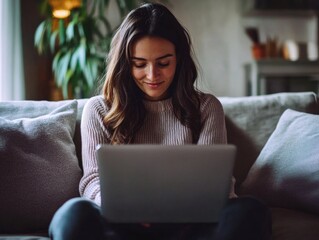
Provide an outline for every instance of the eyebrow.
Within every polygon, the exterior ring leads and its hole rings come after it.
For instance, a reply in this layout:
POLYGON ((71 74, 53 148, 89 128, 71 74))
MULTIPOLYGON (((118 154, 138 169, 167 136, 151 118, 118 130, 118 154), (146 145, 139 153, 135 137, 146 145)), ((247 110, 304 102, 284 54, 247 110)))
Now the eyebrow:
MULTIPOLYGON (((160 60, 168 57, 172 57, 174 55, 172 54, 167 54, 162 56, 161 56, 155 59, 156 60, 160 60)), ((135 60, 145 61, 148 59, 137 57, 133 57, 130 59, 135 60)))

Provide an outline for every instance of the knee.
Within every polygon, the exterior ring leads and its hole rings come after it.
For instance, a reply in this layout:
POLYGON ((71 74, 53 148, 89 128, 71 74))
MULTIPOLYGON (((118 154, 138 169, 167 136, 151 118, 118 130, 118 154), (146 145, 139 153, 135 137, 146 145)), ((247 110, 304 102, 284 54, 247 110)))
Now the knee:
POLYGON ((256 198, 252 197, 239 197, 237 203, 238 204, 245 208, 258 211, 262 211, 268 208, 266 204, 260 200, 256 198))
POLYGON ((74 198, 69 200, 57 211, 65 212, 63 213, 68 213, 84 215, 100 215, 100 209, 98 205, 97 205, 92 201, 87 199, 81 198, 74 198))
POLYGON ((270 210, 266 204, 259 200, 255 198, 251 197, 240 197, 238 198, 229 200, 223 212, 220 220, 219 229, 219 234, 222 236, 221 239, 270 239, 272 229, 271 220, 271 214, 270 210))
POLYGON ((53 220, 57 219, 61 219, 68 218, 68 219, 72 218, 79 219, 82 217, 99 214, 99 207, 93 202, 89 200, 82 198, 75 198, 71 199, 66 202, 58 209, 53 218, 53 220))
POLYGON ((226 208, 227 209, 233 213, 231 214, 237 214, 243 216, 247 216, 254 217, 260 219, 270 218, 270 210, 266 204, 258 199, 257 199, 253 197, 238 197, 240 198, 230 200, 229 203, 226 208))
POLYGON ((262 215, 268 215, 270 213, 270 209, 268 208, 267 204, 266 204, 260 200, 256 198, 252 197, 242 197, 243 204, 248 210, 253 211, 262 215))
MULTIPOLYGON (((49 231, 50 235, 58 236, 68 234, 70 234, 72 228, 75 232, 79 232, 83 228, 87 228, 89 222, 96 226, 100 225, 101 218, 100 209, 94 202, 83 198, 75 198, 70 200, 69 200, 60 207, 54 215, 49 227, 49 231)), ((56 238, 57 239, 68 239, 66 238, 56 238)))

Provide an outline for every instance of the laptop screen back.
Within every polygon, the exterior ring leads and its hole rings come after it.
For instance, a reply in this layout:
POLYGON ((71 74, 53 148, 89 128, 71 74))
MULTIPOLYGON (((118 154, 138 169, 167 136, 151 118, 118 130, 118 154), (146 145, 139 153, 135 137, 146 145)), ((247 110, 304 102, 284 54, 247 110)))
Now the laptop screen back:
POLYGON ((108 221, 120 223, 146 223, 168 223, 217 222, 221 211, 227 199, 229 194, 236 149, 234 145, 182 145, 176 146, 154 145, 100 145, 97 150, 97 154, 101 189, 102 213, 108 221))

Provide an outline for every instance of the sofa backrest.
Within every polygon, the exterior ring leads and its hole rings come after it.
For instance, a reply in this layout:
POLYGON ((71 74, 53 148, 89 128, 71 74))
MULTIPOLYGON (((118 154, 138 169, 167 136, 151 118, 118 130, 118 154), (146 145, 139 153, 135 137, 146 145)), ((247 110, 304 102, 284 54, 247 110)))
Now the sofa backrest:
POLYGON ((234 175, 236 179, 236 187, 239 187, 244 180, 250 168, 255 161, 263 147, 274 130, 282 113, 288 108, 303 112, 318 114, 319 112, 319 108, 317 95, 311 92, 304 92, 300 93, 280 93, 260 96, 240 97, 220 97, 219 99, 223 106, 226 117, 226 125, 228 138, 228 142, 236 145, 238 149, 237 159, 235 164, 234 175))
MULTIPOLYGON (((238 151, 234 172, 237 182, 237 187, 241 184, 245 178, 250 168, 254 162, 271 134, 274 130, 281 115, 288 108, 303 112, 319 114, 319 109, 318 96, 312 92, 303 92, 299 93, 280 93, 260 96, 240 97, 220 97, 218 98, 222 103, 226 117, 226 122, 228 142, 237 145, 238 151)), ((71 100, 66 100, 57 102, 39 101, 22 101, 12 102, 11 111, 16 112, 12 115, 16 118, 24 115, 27 111, 29 116, 36 117, 44 114, 59 106, 60 106, 71 100), (38 111, 33 111, 36 107, 38 111)), ((81 167, 81 138, 80 127, 83 108, 88 99, 79 99, 76 125, 74 140, 76 147, 76 153, 81 167)))

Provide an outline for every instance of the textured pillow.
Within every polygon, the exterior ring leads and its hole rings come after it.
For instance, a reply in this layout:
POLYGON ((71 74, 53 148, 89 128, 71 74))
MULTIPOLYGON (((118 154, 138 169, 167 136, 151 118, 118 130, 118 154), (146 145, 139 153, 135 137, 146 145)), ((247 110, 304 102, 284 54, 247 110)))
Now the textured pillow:
POLYGON ((81 172, 75 152, 75 147, 73 141, 77 110, 77 101, 71 101, 57 108, 46 115, 33 118, 27 118, 11 119, 0 117, 0 233, 21 232, 29 232, 36 231, 47 228, 55 211, 66 201, 73 197, 79 196, 78 189, 78 184, 81 176, 81 172))
POLYGON ((229 143, 235 144, 238 148, 234 170, 234 175, 236 179, 236 189, 237 191, 241 184, 246 178, 249 170, 255 161, 272 133, 275 129, 280 117, 286 109, 291 109, 302 112, 319 114, 319 105, 316 94, 312 92, 291 92, 287 93, 279 93, 260 96, 240 97, 219 97, 225 112, 226 118, 227 138, 229 143))
POLYGON ((319 213, 319 119, 319 115, 304 113, 289 109, 284 112, 279 121, 275 130, 268 140, 250 171, 240 190, 241 194, 251 194, 261 198, 272 206, 299 209, 319 213))

